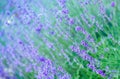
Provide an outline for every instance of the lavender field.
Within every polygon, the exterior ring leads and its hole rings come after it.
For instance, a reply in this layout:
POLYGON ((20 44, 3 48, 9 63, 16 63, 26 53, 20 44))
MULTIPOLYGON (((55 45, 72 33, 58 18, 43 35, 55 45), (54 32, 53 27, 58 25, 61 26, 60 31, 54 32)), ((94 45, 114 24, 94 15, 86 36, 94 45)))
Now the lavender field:
POLYGON ((120 79, 120 0, 0 0, 0 79, 120 79))

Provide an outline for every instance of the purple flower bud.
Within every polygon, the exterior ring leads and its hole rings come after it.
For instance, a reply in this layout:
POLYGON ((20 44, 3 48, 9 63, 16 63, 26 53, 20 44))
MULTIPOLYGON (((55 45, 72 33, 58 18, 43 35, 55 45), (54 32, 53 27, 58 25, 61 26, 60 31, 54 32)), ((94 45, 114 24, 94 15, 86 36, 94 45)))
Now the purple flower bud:
POLYGON ((112 8, 113 7, 115 7, 115 2, 113 0, 111 3, 112 8))
POLYGON ((53 31, 49 33, 52 35, 54 35, 56 33, 53 31))
POLYGON ((4 30, 0 30, 0 36, 1 38, 4 34, 4 30))
POLYGON ((61 4, 65 4, 66 2, 66 0, 58 0, 61 4))
POLYGON ((74 19, 70 18, 69 21, 70 26, 71 25, 74 24, 74 19))
POLYGON ((82 45, 86 47, 88 47, 87 41, 86 43, 83 39, 83 41, 81 41, 81 45, 82 45))
POLYGON ((80 31, 84 34, 86 35, 87 33, 84 28, 80 27, 81 26, 76 26, 75 29, 76 31, 80 31))
POLYGON ((42 25, 39 25, 36 29, 37 32, 40 32, 42 28, 42 25))
POLYGON ((18 42, 19 44, 23 44, 23 42, 21 41, 18 42))
POLYGON ((35 58, 40 62, 45 62, 47 60, 43 57, 38 56, 38 57, 35 58))
POLYGON ((86 37, 87 40, 89 40, 89 42, 94 42, 94 38, 92 38, 92 36, 88 34, 86 37))
POLYGON ((68 9, 64 9, 63 8, 62 13, 67 14, 69 13, 68 9))
POLYGON ((79 26, 76 26, 75 29, 77 31, 81 31, 83 29, 79 26))
POLYGON ((70 49, 72 49, 72 51, 78 53, 80 51, 79 46, 70 46, 70 49))
POLYGON ((86 50, 81 50, 80 52, 83 54, 87 53, 86 52, 86 50))
POLYGON ((0 74, 4 72, 3 67, 0 66, 0 74))
POLYGON ((97 70, 96 72, 102 76, 105 76, 105 72, 102 70, 97 70))
POLYGON ((36 28, 36 31, 39 32, 42 30, 40 28, 36 28))
POLYGON ((49 48, 53 48, 54 47, 53 43, 47 43, 47 45, 49 48))
POLYGON ((88 67, 94 71, 96 70, 96 67, 94 65, 90 64, 88 64, 88 67))

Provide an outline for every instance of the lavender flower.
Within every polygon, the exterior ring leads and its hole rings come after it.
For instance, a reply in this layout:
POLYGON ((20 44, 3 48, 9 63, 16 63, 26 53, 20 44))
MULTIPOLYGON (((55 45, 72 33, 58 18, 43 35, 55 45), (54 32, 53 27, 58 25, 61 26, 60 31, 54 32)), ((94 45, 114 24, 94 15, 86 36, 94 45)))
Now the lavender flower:
POLYGON ((73 18, 70 18, 68 21, 70 25, 74 24, 75 22, 73 18))
POLYGON ((36 29, 37 32, 40 32, 43 26, 44 25, 39 25, 36 29))
POLYGON ((81 41, 81 45, 85 46, 83 47, 88 47, 88 43, 83 40, 81 41))
POLYGON ((58 0, 61 4, 65 4, 66 2, 66 0, 58 0))
POLYGON ((115 2, 113 0, 111 3, 112 8, 113 7, 115 7, 115 2))
POLYGON ((105 76, 105 72, 102 70, 97 70, 96 72, 102 76, 105 76))
POLYGON ((78 33, 80 31, 85 35, 87 35, 87 33, 83 27, 77 26, 76 25, 75 29, 78 33))
POLYGON ((88 64, 88 67, 94 71, 96 70, 96 67, 92 64, 88 64))
POLYGON ((79 26, 76 26, 75 29, 77 31, 81 31, 83 29, 79 26))
POLYGON ((2 66, 0 66, 0 75, 2 76, 4 74, 4 70, 2 66))
MULTIPOLYGON (((90 64, 86 65, 95 72, 97 73, 96 75, 100 74, 102 77, 106 76, 106 73, 102 70, 101 66, 102 62, 101 64, 98 57, 98 60, 96 54, 102 55, 98 53, 110 52, 109 51, 105 51, 103 50, 107 45, 109 49, 109 37, 99 42, 98 43, 99 38, 96 38, 95 31, 99 32, 99 30, 105 31, 108 33, 113 33, 114 42, 116 42, 114 36, 117 36, 118 31, 115 32, 115 33, 111 30, 115 30, 116 27, 112 29, 109 29, 106 23, 107 19, 110 21, 108 16, 106 14, 106 5, 103 4, 102 0, 97 0, 93 1, 89 0, 83 0, 80 5, 79 7, 79 1, 69 0, 56 0, 49 1, 47 0, 20 0, 22 1, 16 0, 9 0, 7 1, 11 4, 5 6, 5 11, 1 11, 4 12, 0 14, 0 69, 0 76, 2 76, 7 79, 9 78, 13 79, 10 75, 15 75, 16 71, 20 76, 25 77, 26 77, 26 73, 30 73, 32 72, 34 73, 34 77, 38 79, 72 79, 74 74, 73 71, 79 75, 79 68, 77 71, 77 69, 81 63, 81 61, 86 61, 90 63, 90 64), (12 72, 9 73, 7 69, 11 69, 12 72), (95 54, 96 59, 93 57, 95 56, 90 54, 95 54), (45 5, 46 2, 49 2, 46 4, 51 4, 49 5, 45 5), (93 12, 97 10, 99 10, 97 12, 93 12), (97 52, 95 53, 90 53, 92 52, 97 52), (95 3, 95 6, 92 5, 95 3), (67 47, 70 46, 70 49, 67 47), (102 25, 99 23, 103 23, 102 25), (82 34, 82 36, 80 35, 78 34, 82 34), (95 9, 92 8, 95 7, 95 9), (105 19, 102 18, 107 18, 105 19)), ((113 13, 109 16, 113 17, 113 21, 117 22, 118 19, 116 17, 118 16, 117 12, 112 12, 112 10, 115 11, 114 8, 110 10, 109 11, 109 7, 107 7, 108 11, 107 12, 111 11, 109 12, 113 13)), ((111 7, 115 7, 118 8, 115 1, 112 1, 110 4, 111 7)), ((111 45, 110 50, 114 49, 115 52, 118 46, 113 46, 114 48, 111 45)), ((116 23, 112 24, 116 26, 120 24, 116 23)), ((108 62, 103 62, 106 64, 111 64, 108 62)), ((110 71, 106 71, 106 72, 111 73, 110 71)), ((100 35, 104 35, 101 32, 100 35)), ((105 38, 101 36, 102 38, 99 39, 105 38)), ((104 56, 103 60, 106 57, 104 56)), ((83 68, 85 67, 80 67, 83 68)), ((76 78, 79 76, 75 77, 76 78)))
POLYGON ((64 14, 68 14, 69 13, 68 9, 63 9, 62 12, 64 14))

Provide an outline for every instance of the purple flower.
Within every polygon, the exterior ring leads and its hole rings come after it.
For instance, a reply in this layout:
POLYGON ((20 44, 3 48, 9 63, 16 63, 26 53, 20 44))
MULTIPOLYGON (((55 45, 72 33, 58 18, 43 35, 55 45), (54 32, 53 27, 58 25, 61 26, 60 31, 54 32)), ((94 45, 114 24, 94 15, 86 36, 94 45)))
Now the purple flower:
POLYGON ((53 43, 47 43, 47 45, 49 48, 53 48, 54 47, 53 43))
POLYGON ((3 37, 4 33, 5 33, 4 30, 0 30, 0 37, 3 37))
POLYGON ((76 26, 75 29, 77 31, 81 31, 85 36, 87 33, 84 28, 80 27, 81 26, 76 26))
POLYGON ((96 67, 94 65, 90 64, 88 64, 88 67, 94 71, 96 70, 96 67))
POLYGON ((65 4, 66 2, 66 0, 58 0, 61 4, 65 4))
POLYGON ((79 26, 76 26, 75 29, 77 31, 81 31, 83 29, 79 26))
POLYGON ((53 31, 49 33, 52 35, 54 35, 56 33, 53 31))
POLYGON ((87 41, 86 43, 83 39, 83 41, 81 41, 81 45, 82 45, 86 47, 88 47, 87 41))
POLYGON ((4 73, 2 72, 4 72, 3 67, 0 66, 0 75, 4 73))
POLYGON ((78 53, 80 51, 79 46, 72 46, 74 45, 70 46, 70 50, 71 48, 73 52, 77 52, 78 53))
POLYGON ((40 28, 36 28, 36 31, 39 32, 42 30, 40 28))
POLYGON ((87 40, 89 40, 89 42, 94 42, 94 38, 92 38, 92 36, 88 34, 86 37, 87 40))
POLYGON ((38 56, 38 57, 35 58, 40 62, 45 62, 47 60, 43 57, 38 56))
POLYGON ((19 40, 18 42, 20 45, 24 43, 23 42, 19 40))
POLYGON ((113 0, 111 3, 112 8, 113 7, 115 7, 115 2, 113 0))
POLYGON ((42 25, 39 25, 36 29, 37 32, 40 32, 42 28, 42 25))
POLYGON ((70 18, 69 21, 70 26, 71 25, 74 24, 74 19, 70 18))
POLYGON ((96 72, 102 76, 105 76, 105 72, 102 70, 97 70, 96 72))
POLYGON ((64 9, 63 8, 62 13, 67 14, 69 13, 68 9, 64 9))

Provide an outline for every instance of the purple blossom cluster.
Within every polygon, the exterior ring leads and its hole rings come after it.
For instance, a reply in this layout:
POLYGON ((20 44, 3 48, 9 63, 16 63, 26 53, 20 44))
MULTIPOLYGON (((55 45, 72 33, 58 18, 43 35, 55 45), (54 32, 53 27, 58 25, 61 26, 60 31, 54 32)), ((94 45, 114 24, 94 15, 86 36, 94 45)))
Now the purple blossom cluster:
MULTIPOLYGON (((56 67, 58 66, 57 64, 52 62, 50 59, 43 55, 39 53, 38 49, 33 45, 35 44, 32 39, 32 35, 41 36, 42 39, 45 43, 48 48, 53 48, 53 44, 49 42, 45 42, 47 41, 45 37, 46 36, 40 35, 42 27, 45 30, 49 28, 49 24, 47 27, 47 23, 45 26, 41 23, 40 22, 37 14, 36 13, 31 11, 26 4, 24 6, 26 7, 22 7, 24 3, 24 0, 22 4, 22 1, 21 4, 17 5, 13 5, 15 8, 15 10, 13 14, 14 15, 13 18, 17 21, 12 24, 9 21, 9 27, 5 26, 6 27, 5 32, 5 34, 1 37, 5 36, 7 42, 8 43, 4 46, 0 44, 0 59, 2 64, 0 66, 4 67, 2 69, 1 67, 0 73, 2 76, 2 78, 12 77, 9 79, 15 79, 13 78, 15 75, 17 70, 21 77, 24 77, 24 74, 27 73, 34 72, 34 76, 38 79, 53 79, 56 77, 59 79, 69 79, 71 78, 70 74, 69 74, 63 69, 60 70, 56 67), (8 73, 7 70, 5 73, 3 69, 9 69, 13 72, 8 73), (12 31, 8 30, 11 29, 12 31), (9 75, 12 74, 12 76, 9 75), (10 26, 11 25, 11 28, 10 26), (39 35, 36 35, 37 34, 39 35)), ((13 3, 18 4, 17 1, 13 2, 11 2, 11 4, 13 3)), ((11 16, 10 14, 9 16, 11 16)), ((53 32, 52 33, 53 35, 53 32)))
MULTIPOLYGON (((14 49, 13 50, 14 46, 12 47, 8 47, 0 49, 2 50, 2 53, 1 53, 3 57, 0 57, 3 59, 1 59, 2 62, 0 63, 2 63, 1 66, 3 65, 3 67, 1 67, 0 68, 0 72, 1 76, 7 77, 6 75, 4 76, 4 74, 7 74, 7 72, 4 72, 3 68, 4 67, 4 69, 7 68, 11 69, 13 71, 9 73, 8 72, 8 78, 11 73, 13 76, 13 78, 16 70, 19 71, 19 74, 20 72, 22 77, 24 74, 25 73, 31 72, 35 71, 33 72, 37 74, 35 74, 37 79, 43 79, 41 78, 48 79, 54 79, 55 75, 56 76, 60 79, 69 79, 70 77, 70 75, 61 68, 64 71, 62 71, 56 67, 54 63, 50 60, 38 54, 37 50, 32 47, 27 45, 22 42, 18 42, 20 43, 15 45, 18 45, 14 47, 16 48, 14 49), (2 60, 4 60, 6 61, 6 64, 4 64, 4 62, 2 60)), ((11 77, 12 79, 12 76, 11 77)))
POLYGON ((98 67, 95 67, 99 64, 96 64, 100 61, 96 61, 96 59, 89 55, 86 50, 80 50, 79 46, 70 46, 71 50, 77 54, 83 59, 89 62, 91 64, 88 64, 88 68, 92 69, 92 70, 98 74, 100 74, 102 76, 106 76, 105 72, 102 70, 96 68, 98 67))
MULTIPOLYGON (((58 57, 58 55, 63 56, 65 56, 62 58, 65 58, 70 65, 71 62, 69 56, 71 53, 70 54, 66 53, 69 49, 67 49, 70 44, 70 52, 71 51, 75 53, 84 60, 89 62, 90 63, 86 66, 91 69, 98 74, 99 74, 104 77, 107 74, 101 69, 99 69, 100 64, 98 59, 92 57, 88 52, 96 53, 97 49, 97 46, 99 46, 103 43, 101 42, 100 41, 97 45, 95 41, 96 40, 92 37, 92 33, 91 33, 87 30, 90 29, 96 26, 94 30, 92 31, 98 32, 98 30, 103 30, 103 26, 96 18, 93 14, 89 14, 90 11, 84 6, 92 5, 90 4, 98 5, 98 16, 102 17, 105 21, 106 17, 109 21, 111 20, 106 13, 106 9, 102 1, 103 0, 98 0, 92 1, 88 0, 82 1, 80 3, 81 8, 83 9, 83 13, 78 14, 79 16, 79 17, 73 17, 70 16, 70 11, 67 7, 66 4, 67 0, 57 0, 60 9, 57 8, 53 14, 52 13, 47 16, 47 13, 51 12, 51 11, 44 9, 43 8, 43 7, 38 10, 37 11, 41 14, 36 14, 38 13, 31 10, 33 10, 28 4, 33 0, 22 0, 20 1, 16 0, 10 1, 12 0, 9 1, 10 5, 9 6, 13 5, 14 9, 13 14, 10 14, 6 12, 8 16, 5 21, 5 25, 4 30, 5 28, 5 34, 4 32, 0 32, 0 37, 5 36, 5 41, 8 42, 4 46, 0 44, 0 77, 2 76, 5 78, 12 77, 9 79, 14 79, 15 71, 18 71, 22 77, 25 73, 34 72, 37 79, 53 79, 56 77, 59 79, 70 79, 71 75, 66 72, 62 67, 58 66, 56 62, 52 62, 52 58, 54 59, 58 57), (74 41, 74 33, 72 38, 72 32, 76 33, 75 35, 79 34, 83 34, 84 38, 79 41, 80 42, 74 41), (52 57, 51 59, 43 53, 44 51, 50 54, 52 57), (54 15, 55 22, 51 23, 52 21, 51 16, 54 15), (5 69, 10 69, 11 71, 12 72, 5 71, 5 69), (42 50, 43 49, 45 50, 42 52, 38 50, 42 50), (15 23, 12 19, 16 20, 16 22, 15 23), (86 25, 87 29, 84 27, 86 25), (43 10, 43 13, 40 11, 43 10), (79 18, 80 17, 80 21, 79 23, 79 18), (48 50, 53 50, 51 51, 48 50), (61 50, 60 52, 58 51, 61 50)), ((110 3, 111 7, 115 7, 116 3, 114 1, 110 3)), ((42 5, 42 4, 36 3, 37 7, 43 6, 42 5)), ((81 36, 83 35, 78 35, 81 36)))

